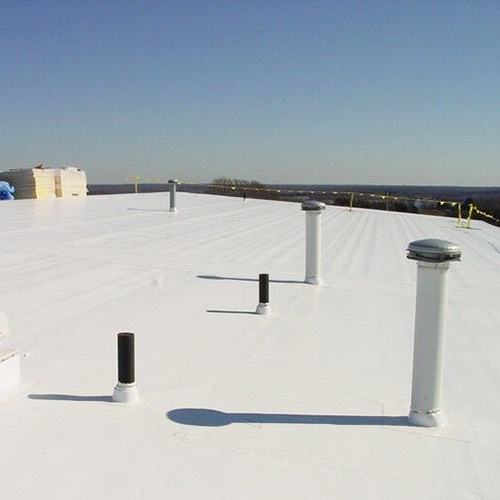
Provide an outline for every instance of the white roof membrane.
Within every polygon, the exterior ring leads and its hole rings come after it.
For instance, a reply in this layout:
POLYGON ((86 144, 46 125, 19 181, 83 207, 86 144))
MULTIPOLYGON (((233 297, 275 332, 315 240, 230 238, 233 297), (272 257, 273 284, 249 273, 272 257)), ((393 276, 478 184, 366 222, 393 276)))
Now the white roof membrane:
POLYGON ((500 305, 500 234, 498 228, 475 220, 469 230, 457 227, 455 219, 328 206, 322 214, 322 286, 305 285, 305 217, 300 204, 177 193, 177 214, 168 212, 168 194, 156 193, 66 199, 22 200, 0 203, 2 289, 0 293, 0 308, 7 316, 11 333, 1 347, 20 349, 22 384, 0 397, 0 488, 6 498, 95 499, 134 498, 167 498, 262 499, 267 498, 496 499, 500 488, 497 470, 500 447, 499 357, 500 305), (414 428, 407 422, 411 390, 416 264, 405 257, 410 241, 435 237, 458 244, 463 260, 449 265, 449 293, 442 406, 449 423, 443 428, 414 428), (116 381, 116 334, 127 331, 136 333, 136 371, 140 402, 132 406, 110 401, 116 381), (270 274, 271 316, 256 315, 259 272, 270 274))

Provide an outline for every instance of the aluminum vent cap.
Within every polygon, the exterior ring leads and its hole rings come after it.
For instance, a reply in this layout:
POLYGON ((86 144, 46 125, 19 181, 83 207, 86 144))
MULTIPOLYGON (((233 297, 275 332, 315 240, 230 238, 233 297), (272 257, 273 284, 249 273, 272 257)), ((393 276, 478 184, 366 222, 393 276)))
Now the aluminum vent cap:
POLYGON ((417 240, 410 243, 407 249, 407 258, 412 260, 434 262, 458 261, 461 257, 461 251, 457 244, 444 240, 430 238, 432 239, 427 239, 417 240))
POLYGON ((302 203, 301 207, 303 211, 318 211, 325 210, 326 205, 325 204, 325 203, 314 200, 309 200, 302 203))

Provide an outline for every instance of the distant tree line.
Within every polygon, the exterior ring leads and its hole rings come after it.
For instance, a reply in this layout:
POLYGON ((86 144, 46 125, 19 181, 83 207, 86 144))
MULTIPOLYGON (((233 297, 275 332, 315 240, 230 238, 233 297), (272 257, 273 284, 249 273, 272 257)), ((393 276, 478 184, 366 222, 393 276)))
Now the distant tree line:
POLYGON ((270 199, 275 200, 279 199, 275 190, 267 188, 264 184, 254 180, 234 179, 223 177, 219 177, 214 179, 207 189, 207 194, 212 194, 245 198, 249 198, 270 199))

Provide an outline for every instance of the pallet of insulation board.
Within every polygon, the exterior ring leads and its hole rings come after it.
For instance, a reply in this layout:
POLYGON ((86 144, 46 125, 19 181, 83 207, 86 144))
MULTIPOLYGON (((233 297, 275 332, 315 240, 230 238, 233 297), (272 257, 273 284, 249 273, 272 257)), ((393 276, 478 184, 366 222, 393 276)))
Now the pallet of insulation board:
POLYGON ((55 171, 55 191, 57 197, 87 196, 87 180, 85 172, 75 167, 65 167, 55 171))
POLYGON ((47 168, 34 168, 28 169, 11 170, 0 173, 0 179, 7 182, 12 185, 15 189, 14 195, 16 199, 43 198, 53 198, 56 196, 55 185, 55 170, 47 168))

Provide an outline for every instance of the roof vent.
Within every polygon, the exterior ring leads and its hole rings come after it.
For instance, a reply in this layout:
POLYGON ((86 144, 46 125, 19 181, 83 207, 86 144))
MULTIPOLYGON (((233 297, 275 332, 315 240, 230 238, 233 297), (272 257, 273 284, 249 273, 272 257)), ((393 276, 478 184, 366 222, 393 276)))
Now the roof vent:
POLYGON ((436 239, 422 239, 410 243, 407 249, 407 258, 413 260, 431 262, 437 262, 458 261, 461 257, 461 249, 455 244, 446 240, 436 239))
POLYGON ((325 210, 325 203, 314 200, 309 200, 302 203, 301 207, 303 211, 316 211, 325 210))

